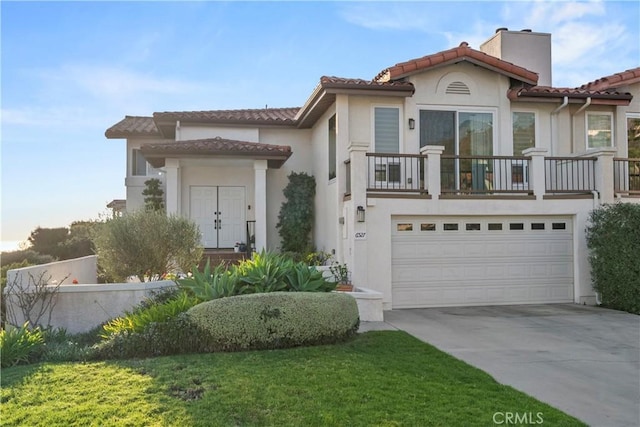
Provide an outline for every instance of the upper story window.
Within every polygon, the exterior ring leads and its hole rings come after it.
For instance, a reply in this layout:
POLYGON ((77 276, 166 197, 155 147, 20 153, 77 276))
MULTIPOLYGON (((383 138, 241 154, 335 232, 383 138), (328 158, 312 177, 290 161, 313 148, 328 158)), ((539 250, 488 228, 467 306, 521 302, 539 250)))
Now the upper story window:
POLYGON ((336 116, 334 115, 329 119, 328 126, 328 176, 329 180, 330 180, 336 177, 337 160, 336 159, 336 141, 337 137, 336 124, 336 116))
POLYGON ((139 149, 132 149, 131 166, 131 176, 158 176, 163 174, 162 169, 157 169, 153 167, 149 164, 141 153, 139 149))
POLYGON ((374 130, 375 152, 380 153, 399 153, 400 131, 400 109, 395 107, 374 107, 374 130))
POLYGON ((535 131, 535 113, 531 112, 512 112, 513 140, 513 152, 514 156, 521 156, 524 150, 535 147, 535 142, 536 138, 535 131))
POLYGON ((613 126, 612 128, 613 117, 612 113, 587 113, 586 117, 587 135, 587 149, 595 148, 608 147, 613 147, 613 126))
POLYGON ((445 147, 444 154, 450 155, 477 156, 493 156, 493 112, 469 111, 420 110, 420 146, 431 145, 441 145, 445 147))
POLYGON ((141 153, 139 149, 132 149, 132 159, 131 166, 132 164, 132 169, 131 176, 147 176, 147 163, 145 157, 141 153))

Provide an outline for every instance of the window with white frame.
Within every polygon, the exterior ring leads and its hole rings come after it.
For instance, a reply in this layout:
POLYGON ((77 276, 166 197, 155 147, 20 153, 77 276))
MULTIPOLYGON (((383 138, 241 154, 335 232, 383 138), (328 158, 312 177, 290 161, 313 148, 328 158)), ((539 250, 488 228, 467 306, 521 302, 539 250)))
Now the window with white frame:
POLYGON ((374 136, 375 152, 380 153, 398 153, 400 144, 400 109, 395 107, 374 107, 374 136))
POLYGON ((586 118, 587 149, 595 148, 608 147, 613 147, 613 117, 612 113, 600 112, 602 113, 587 113, 586 118))

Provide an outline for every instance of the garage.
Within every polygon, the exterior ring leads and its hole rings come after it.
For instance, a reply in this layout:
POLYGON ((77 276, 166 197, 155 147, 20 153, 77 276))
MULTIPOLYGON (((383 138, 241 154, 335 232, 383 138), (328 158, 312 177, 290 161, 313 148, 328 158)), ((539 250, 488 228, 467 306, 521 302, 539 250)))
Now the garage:
POLYGON ((573 302, 573 234, 571 217, 516 217, 512 216, 500 217, 471 216, 465 217, 425 217, 392 217, 392 307, 399 308, 515 304, 558 303, 573 302))

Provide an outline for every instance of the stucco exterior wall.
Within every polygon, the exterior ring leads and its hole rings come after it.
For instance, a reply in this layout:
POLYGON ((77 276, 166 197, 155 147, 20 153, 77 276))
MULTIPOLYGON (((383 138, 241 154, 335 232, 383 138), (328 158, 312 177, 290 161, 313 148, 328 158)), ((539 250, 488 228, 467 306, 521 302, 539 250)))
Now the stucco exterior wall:
MULTIPOLYGON (((315 217, 314 226, 314 244, 317 250, 327 252, 337 251, 337 240, 338 210, 340 206, 338 195, 339 179, 344 179, 344 160, 347 158, 340 154, 338 136, 336 140, 336 177, 329 179, 329 120, 336 112, 335 104, 317 121, 311 131, 313 166, 313 172, 316 179, 316 196, 314 200, 315 217)), ((336 134, 340 124, 336 123, 336 134)))
POLYGON ((248 127, 216 126, 210 125, 181 124, 179 128, 176 129, 176 141, 183 141, 201 139, 213 138, 217 137, 242 141, 253 142, 259 142, 259 131, 257 127, 252 128, 248 127))
POLYGON ((276 249, 280 247, 280 238, 276 226, 281 206, 285 200, 283 191, 288 183, 288 175, 292 172, 304 172, 313 176, 313 162, 311 144, 311 130, 280 129, 274 128, 262 128, 260 132, 259 139, 261 143, 291 146, 292 156, 278 169, 267 169, 267 245, 269 249, 276 249))

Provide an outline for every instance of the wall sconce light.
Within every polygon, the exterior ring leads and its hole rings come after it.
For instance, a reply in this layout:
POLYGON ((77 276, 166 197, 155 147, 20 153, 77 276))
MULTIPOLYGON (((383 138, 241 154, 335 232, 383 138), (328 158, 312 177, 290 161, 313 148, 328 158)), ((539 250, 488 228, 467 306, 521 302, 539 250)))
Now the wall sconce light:
POLYGON ((358 222, 362 223, 365 222, 365 209, 362 207, 364 206, 358 206, 356 211, 357 221, 358 222))
POLYGON ((408 121, 408 125, 411 130, 415 129, 415 120, 413 118, 409 118, 408 121))

